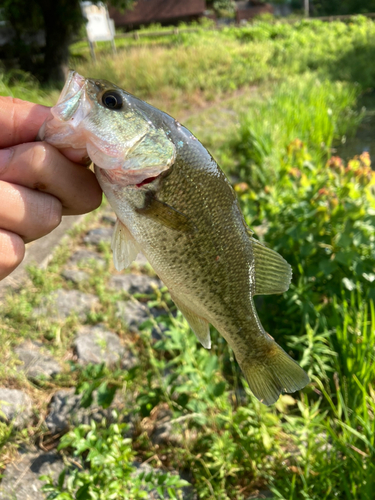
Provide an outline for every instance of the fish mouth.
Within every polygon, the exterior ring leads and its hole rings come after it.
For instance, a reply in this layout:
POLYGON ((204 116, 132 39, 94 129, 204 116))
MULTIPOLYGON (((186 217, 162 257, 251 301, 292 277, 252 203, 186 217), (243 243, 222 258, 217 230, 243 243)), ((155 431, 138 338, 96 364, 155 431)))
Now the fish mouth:
POLYGON ((159 174, 159 175, 151 177, 149 177, 145 179, 139 183, 134 185, 135 187, 140 188, 148 184, 149 184, 154 181, 163 174, 159 174))
POLYGON ((81 93, 85 84, 86 79, 73 70, 69 70, 68 76, 58 99, 57 104, 58 105, 70 99, 78 93, 81 93))
POLYGON ((85 117, 90 110, 91 106, 88 105, 86 93, 87 80, 76 72, 71 70, 68 75, 66 82, 62 90, 57 103, 51 110, 53 115, 57 118, 65 122, 71 120, 78 110, 81 119, 85 117))
POLYGON ((92 102, 88 99, 86 90, 87 84, 87 80, 72 69, 69 73, 56 105, 51 108, 50 115, 43 124, 38 133, 37 140, 44 140, 60 149, 72 148, 86 150, 86 138, 82 132, 81 128, 81 124, 91 111, 92 107, 92 102))
POLYGON ((145 187, 162 177, 165 172, 162 172, 157 175, 150 176, 145 178, 137 183, 135 182, 135 178, 126 179, 126 173, 120 169, 116 169, 112 170, 107 169, 96 166, 95 169, 96 173, 101 175, 108 183, 121 185, 128 188, 140 188, 145 187))

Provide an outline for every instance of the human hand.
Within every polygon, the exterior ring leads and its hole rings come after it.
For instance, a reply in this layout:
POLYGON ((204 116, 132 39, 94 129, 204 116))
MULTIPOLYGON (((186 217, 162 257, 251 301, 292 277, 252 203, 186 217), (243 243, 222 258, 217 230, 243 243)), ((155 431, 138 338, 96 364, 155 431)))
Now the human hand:
POLYGON ((62 153, 47 143, 34 141, 41 126, 50 113, 49 108, 9 97, 0 97, 0 281, 14 270, 23 259, 25 251, 25 243, 35 240, 49 233, 60 224, 62 215, 75 215, 88 212, 98 207, 102 199, 102 192, 93 172, 84 167, 87 158, 77 157, 77 153, 68 150, 62 153), (76 162, 71 161, 67 156, 76 162))

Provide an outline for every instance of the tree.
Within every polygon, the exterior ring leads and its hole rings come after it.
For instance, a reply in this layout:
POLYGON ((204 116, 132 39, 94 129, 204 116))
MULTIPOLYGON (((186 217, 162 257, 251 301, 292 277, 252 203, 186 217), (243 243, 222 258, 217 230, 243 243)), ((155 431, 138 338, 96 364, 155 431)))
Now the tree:
MULTIPOLYGON (((18 59, 21 68, 31 72, 44 82, 48 81, 61 82, 65 80, 69 57, 69 46, 73 39, 79 32, 84 20, 81 11, 79 0, 0 0, 0 5, 3 9, 3 16, 15 30, 15 36, 10 49, 11 55, 18 59), (41 51, 36 39, 38 32, 44 33, 45 44, 41 51)), ((134 0, 110 0, 111 5, 123 10, 133 7, 134 0)), ((92 0, 94 4, 100 0, 92 0)))
POLYGON ((331 15, 362 14, 367 14, 365 13, 375 12, 375 0, 311 0, 311 3, 313 10, 314 15, 318 16, 331 15))

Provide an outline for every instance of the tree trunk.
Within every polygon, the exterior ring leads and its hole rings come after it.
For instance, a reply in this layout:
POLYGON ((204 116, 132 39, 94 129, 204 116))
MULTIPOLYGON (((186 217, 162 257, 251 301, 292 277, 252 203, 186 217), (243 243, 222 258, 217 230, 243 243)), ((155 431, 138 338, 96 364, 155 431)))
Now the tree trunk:
POLYGON ((45 49, 42 79, 46 82, 62 83, 65 81, 68 69, 69 55, 69 45, 71 42, 72 36, 78 29, 82 21, 82 16, 78 0, 41 0, 40 4, 44 21, 45 37, 46 44, 45 49))

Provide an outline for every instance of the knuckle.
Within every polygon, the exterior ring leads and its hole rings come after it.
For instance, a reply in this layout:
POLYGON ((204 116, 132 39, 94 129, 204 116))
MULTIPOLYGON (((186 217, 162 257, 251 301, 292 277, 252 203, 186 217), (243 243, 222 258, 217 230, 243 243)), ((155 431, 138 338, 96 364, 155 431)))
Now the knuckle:
POLYGON ((49 165, 53 160, 53 147, 48 144, 44 142, 39 142, 32 145, 31 151, 31 156, 30 163, 36 167, 41 167, 49 165))

